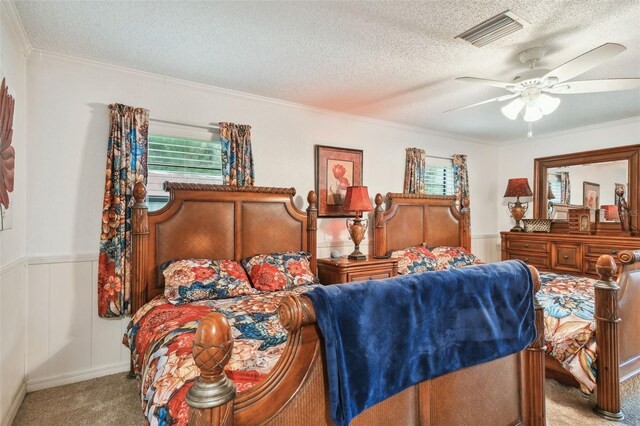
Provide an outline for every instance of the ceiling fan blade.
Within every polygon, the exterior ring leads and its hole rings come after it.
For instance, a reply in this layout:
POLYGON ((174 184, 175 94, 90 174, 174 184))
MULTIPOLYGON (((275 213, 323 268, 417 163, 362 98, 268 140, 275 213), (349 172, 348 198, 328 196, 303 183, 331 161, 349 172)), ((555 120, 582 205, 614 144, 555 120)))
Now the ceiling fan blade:
POLYGON ((507 89, 507 91, 509 87, 514 87, 514 83, 503 82, 499 81, 480 78, 470 77, 460 77, 455 80, 461 81, 489 86, 507 89))
POLYGON ((560 82, 566 81, 591 69, 601 64, 626 50, 623 45, 612 43, 606 43, 571 60, 547 73, 543 78, 555 77, 560 82))
POLYGON ((519 94, 508 94, 510 95, 505 95, 503 96, 490 99, 480 102, 473 104, 444 111, 444 113, 460 110, 469 108, 489 103, 496 102, 500 102, 511 99, 515 97, 520 96, 519 94))
POLYGON ((640 78, 622 78, 620 79, 604 79, 598 80, 572 81, 555 85, 549 88, 544 89, 542 90, 549 93, 564 94, 573 94, 590 93, 629 90, 640 88, 640 78))

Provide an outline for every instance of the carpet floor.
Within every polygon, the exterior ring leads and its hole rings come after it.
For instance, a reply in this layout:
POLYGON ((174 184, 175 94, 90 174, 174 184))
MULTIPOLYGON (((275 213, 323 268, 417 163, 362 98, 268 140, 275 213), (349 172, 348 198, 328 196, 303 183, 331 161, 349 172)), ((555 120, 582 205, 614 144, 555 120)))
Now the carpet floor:
MULTIPOLYGON (((94 425, 98 426, 113 425, 139 425, 144 423, 136 381, 128 379, 126 372, 87 381, 39 391, 27 394, 14 422, 15 426, 40 425, 94 425)), ((622 409, 626 416, 625 421, 620 423, 606 421, 591 412, 595 402, 594 396, 588 399, 583 398, 576 389, 565 386, 549 379, 546 382, 546 406, 548 426, 562 426, 634 425, 640 425, 640 375, 622 385, 622 409)))

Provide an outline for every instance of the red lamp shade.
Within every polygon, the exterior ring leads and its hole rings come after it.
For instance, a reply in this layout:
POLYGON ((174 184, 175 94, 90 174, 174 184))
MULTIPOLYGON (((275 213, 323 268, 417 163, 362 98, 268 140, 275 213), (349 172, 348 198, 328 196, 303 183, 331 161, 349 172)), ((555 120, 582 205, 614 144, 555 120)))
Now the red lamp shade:
POLYGON ((604 205, 600 207, 604 210, 604 215, 606 220, 617 220, 619 217, 618 207, 615 205, 604 205))
POLYGON ((505 198, 508 197, 532 196, 533 194, 529 185, 527 178, 512 178, 514 179, 509 179, 507 188, 504 195, 505 198))
POLYGON ((548 192, 547 197, 550 201, 551 200, 556 198, 553 192, 552 193, 551 185, 548 186, 548 192))
POLYGON ((367 186, 351 186, 347 188, 345 198, 342 208, 345 211, 360 212, 364 212, 373 211, 373 207, 370 200, 367 186))

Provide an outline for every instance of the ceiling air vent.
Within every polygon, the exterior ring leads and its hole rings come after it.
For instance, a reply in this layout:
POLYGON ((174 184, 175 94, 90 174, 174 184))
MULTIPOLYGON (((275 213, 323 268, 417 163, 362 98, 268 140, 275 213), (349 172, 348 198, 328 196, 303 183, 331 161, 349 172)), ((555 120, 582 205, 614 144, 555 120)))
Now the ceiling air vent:
POLYGON ((455 37, 465 40, 477 47, 482 47, 505 36, 521 29, 529 23, 509 10, 491 18, 455 37))

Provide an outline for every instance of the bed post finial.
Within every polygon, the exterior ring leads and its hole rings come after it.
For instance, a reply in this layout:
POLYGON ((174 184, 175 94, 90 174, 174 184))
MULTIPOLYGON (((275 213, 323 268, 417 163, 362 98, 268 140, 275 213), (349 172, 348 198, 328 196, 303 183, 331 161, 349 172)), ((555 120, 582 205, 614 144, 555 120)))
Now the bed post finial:
POLYGON ((522 358, 525 384, 523 387, 525 394, 523 399, 525 402, 524 423, 529 425, 542 426, 546 425, 545 406, 545 354, 544 331, 544 310, 537 297, 537 294, 541 287, 540 277, 538 271, 535 267, 528 265, 532 275, 533 283, 533 294, 535 314, 535 322, 537 335, 535 340, 524 350, 523 359, 522 358))
POLYGON ((317 220, 318 212, 316 203, 317 201, 317 194, 313 191, 309 191, 307 198, 308 203, 307 214, 307 251, 312 254, 310 267, 312 272, 317 276, 317 220))
POLYGON ((186 401, 190 408, 190 425, 224 426, 233 426, 233 402, 236 392, 235 384, 225 375, 224 369, 231 357, 233 346, 233 339, 230 326, 225 316, 217 312, 212 312, 202 319, 196 331, 192 350, 195 363, 200 370, 200 375, 186 394, 186 401))
POLYGON ((621 410, 620 398, 619 361, 619 334, 618 330, 621 319, 618 312, 618 286, 614 280, 617 270, 616 261, 609 255, 601 255, 596 264, 596 270, 599 276, 599 281, 594 285, 595 291, 595 296, 596 342, 597 348, 612 348, 612 350, 598 351, 598 374, 596 379, 597 387, 597 403, 594 409, 595 413, 609 420, 622 420, 624 416, 621 410))
POLYGON ((148 255, 148 237, 149 233, 148 222, 148 210, 145 201, 147 192, 145 184, 139 180, 134 186, 133 191, 133 195, 135 199, 135 203, 132 209, 132 274, 133 280, 131 294, 131 313, 134 314, 146 301, 146 291, 147 287, 146 270, 148 255))
POLYGON ((374 210, 374 256, 386 256, 386 245, 385 222, 383 219, 384 213, 384 209, 382 206, 384 199, 381 193, 377 193, 374 200, 376 206, 374 210))

